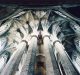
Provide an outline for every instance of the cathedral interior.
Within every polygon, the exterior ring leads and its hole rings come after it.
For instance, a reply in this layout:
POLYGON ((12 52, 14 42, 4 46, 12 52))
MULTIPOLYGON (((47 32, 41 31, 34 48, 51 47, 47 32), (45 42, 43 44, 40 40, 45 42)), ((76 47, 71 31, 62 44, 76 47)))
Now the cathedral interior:
POLYGON ((0 75, 80 75, 80 14, 79 16, 75 15, 74 15, 69 11, 73 11, 71 9, 72 7, 72 9, 76 7, 77 9, 80 8, 80 6, 75 5, 71 7, 70 5, 69 7, 65 5, 63 6, 54 6, 36 7, 29 7, 13 5, 0 5, 0 75))

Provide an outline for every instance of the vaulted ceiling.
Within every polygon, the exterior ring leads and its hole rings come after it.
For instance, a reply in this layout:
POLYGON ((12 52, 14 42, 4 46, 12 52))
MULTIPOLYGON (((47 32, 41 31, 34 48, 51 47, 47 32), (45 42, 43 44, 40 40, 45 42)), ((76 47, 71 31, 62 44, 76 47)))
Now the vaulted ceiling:
POLYGON ((47 7, 43 8, 36 8, 38 7, 34 8, 23 7, 15 6, 17 7, 7 6, 8 7, 2 6, 1 8, 0 6, 1 11, 0 12, 1 13, 0 16, 0 38, 3 39, 1 38, 5 37, 5 41, 4 42, 6 41, 7 45, 6 44, 5 50, 6 50, 11 53, 13 53, 15 49, 13 48, 15 47, 20 43, 23 38, 24 40, 25 35, 28 35, 26 36, 33 34, 31 33, 35 33, 36 35, 36 31, 43 30, 41 31, 46 31, 50 34, 53 35, 51 34, 56 34, 56 35, 60 41, 61 41, 64 46, 66 50, 72 59, 73 52, 80 52, 77 47, 78 46, 80 45, 77 45, 76 44, 76 40, 78 43, 79 44, 80 35, 79 31, 80 33, 80 18, 79 20, 80 15, 78 18, 76 15, 72 14, 74 12, 68 12, 70 11, 68 7, 66 9, 64 6, 64 8, 60 6, 56 6, 45 8, 47 7))

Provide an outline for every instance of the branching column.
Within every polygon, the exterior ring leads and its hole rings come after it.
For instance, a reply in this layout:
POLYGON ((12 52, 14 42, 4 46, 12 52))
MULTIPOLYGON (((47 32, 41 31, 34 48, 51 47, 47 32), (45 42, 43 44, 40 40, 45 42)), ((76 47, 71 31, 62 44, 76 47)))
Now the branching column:
POLYGON ((56 56, 58 57, 56 57, 58 62, 61 67, 63 67, 63 69, 66 75, 77 75, 75 70, 68 57, 66 54, 65 49, 64 47, 58 39, 54 33, 54 36, 52 37, 53 41, 53 47, 54 47, 56 51, 56 56))
POLYGON ((9 75, 13 72, 11 71, 14 71, 14 65, 17 69, 16 64, 17 62, 18 64, 17 63, 17 67, 19 63, 21 59, 20 59, 22 56, 25 50, 27 50, 26 46, 28 46, 28 45, 27 41, 25 41, 23 40, 17 47, 17 49, 12 55, 8 62, 4 68, 1 74, 2 75, 9 75))

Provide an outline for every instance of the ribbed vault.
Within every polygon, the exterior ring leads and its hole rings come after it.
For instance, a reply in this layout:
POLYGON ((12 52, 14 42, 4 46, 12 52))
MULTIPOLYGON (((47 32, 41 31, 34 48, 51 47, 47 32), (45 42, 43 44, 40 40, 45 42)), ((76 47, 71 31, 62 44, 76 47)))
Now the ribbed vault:
MULTIPOLYGON (((76 73, 73 75, 79 75, 77 74, 80 73, 80 53, 80 21, 79 19, 74 17, 69 14, 60 6, 56 7, 55 7, 48 9, 44 8, 46 9, 30 9, 26 7, 25 10, 18 7, 16 11, 2 20, 0 20, 0 61, 4 61, 1 63, 0 62, 0 66, 3 65, 0 69, 0 71, 1 75, 18 75, 23 75, 23 74, 23 70, 25 66, 24 63, 26 63, 26 67, 28 65, 27 69, 28 71, 28 72, 24 70, 26 74, 24 74, 25 75, 34 75, 33 72, 34 74, 33 70, 35 65, 34 64, 36 60, 35 56, 37 52, 38 47, 37 46, 37 41, 36 36, 37 38, 40 33, 40 31, 42 35, 44 40, 45 51, 43 52, 47 58, 45 61, 46 61, 46 64, 50 66, 52 66, 53 65, 53 70, 50 70, 48 68, 48 66, 46 66, 46 71, 47 69, 48 74, 45 75, 53 75, 54 72, 54 74, 55 75, 59 75, 55 73, 57 71, 53 72, 54 69, 54 67, 53 63, 55 63, 57 62, 62 71, 61 72, 62 75, 72 75, 74 71, 76 73), (67 70, 66 68, 72 69, 71 71, 67 70), (14 61, 12 65, 11 62, 13 61, 14 58, 14 61), (15 65, 16 65, 16 67, 12 67, 15 65), (30 51, 31 52, 33 53, 31 55, 30 51), (50 48, 50 52, 48 51, 50 48), (49 60, 48 62, 48 58, 49 56, 49 60), (69 66, 71 67, 67 67, 67 65, 69 66), (50 71, 53 73, 51 73, 48 71, 50 71), (6 68, 7 70, 8 68, 8 73, 7 71, 6 68), (50 65, 48 63, 49 61, 50 65), (30 71, 28 70, 29 68, 30 70, 30 71), (66 61, 65 63, 63 62, 66 61), (27 46, 27 48, 25 47, 27 46), (29 53, 27 53, 28 51, 29 53), (31 61, 30 59, 31 57, 31 61), (51 60, 52 62, 50 62, 51 60), (11 63, 11 67, 10 65, 11 63), (73 63, 73 67, 72 65, 73 63), (74 68, 75 66, 75 70, 74 68), (5 73, 7 72, 7 74, 5 73), (26 48, 26 51, 25 49, 26 48), (57 61, 54 61, 55 60, 57 61), (20 70, 17 70, 18 69, 20 70), (69 73, 70 71, 70 74, 69 73)), ((41 75, 43 75, 42 73, 41 75)), ((41 47, 42 49, 42 46, 41 47)))

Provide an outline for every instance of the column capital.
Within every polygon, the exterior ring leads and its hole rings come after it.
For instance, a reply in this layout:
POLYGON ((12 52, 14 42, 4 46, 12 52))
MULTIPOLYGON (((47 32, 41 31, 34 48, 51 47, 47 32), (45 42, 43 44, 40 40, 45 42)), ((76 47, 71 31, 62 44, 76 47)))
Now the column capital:
POLYGON ((45 35, 44 34, 43 39, 46 37, 48 37, 50 40, 50 36, 49 35, 45 35))
POLYGON ((32 35, 31 38, 34 37, 36 37, 37 39, 37 35, 32 35))
POLYGON ((25 42, 26 44, 27 50, 28 48, 28 42, 26 40, 22 40, 21 42, 25 42))
POLYGON ((54 46, 56 42, 62 43, 58 40, 56 40, 53 42, 53 46, 54 46))

